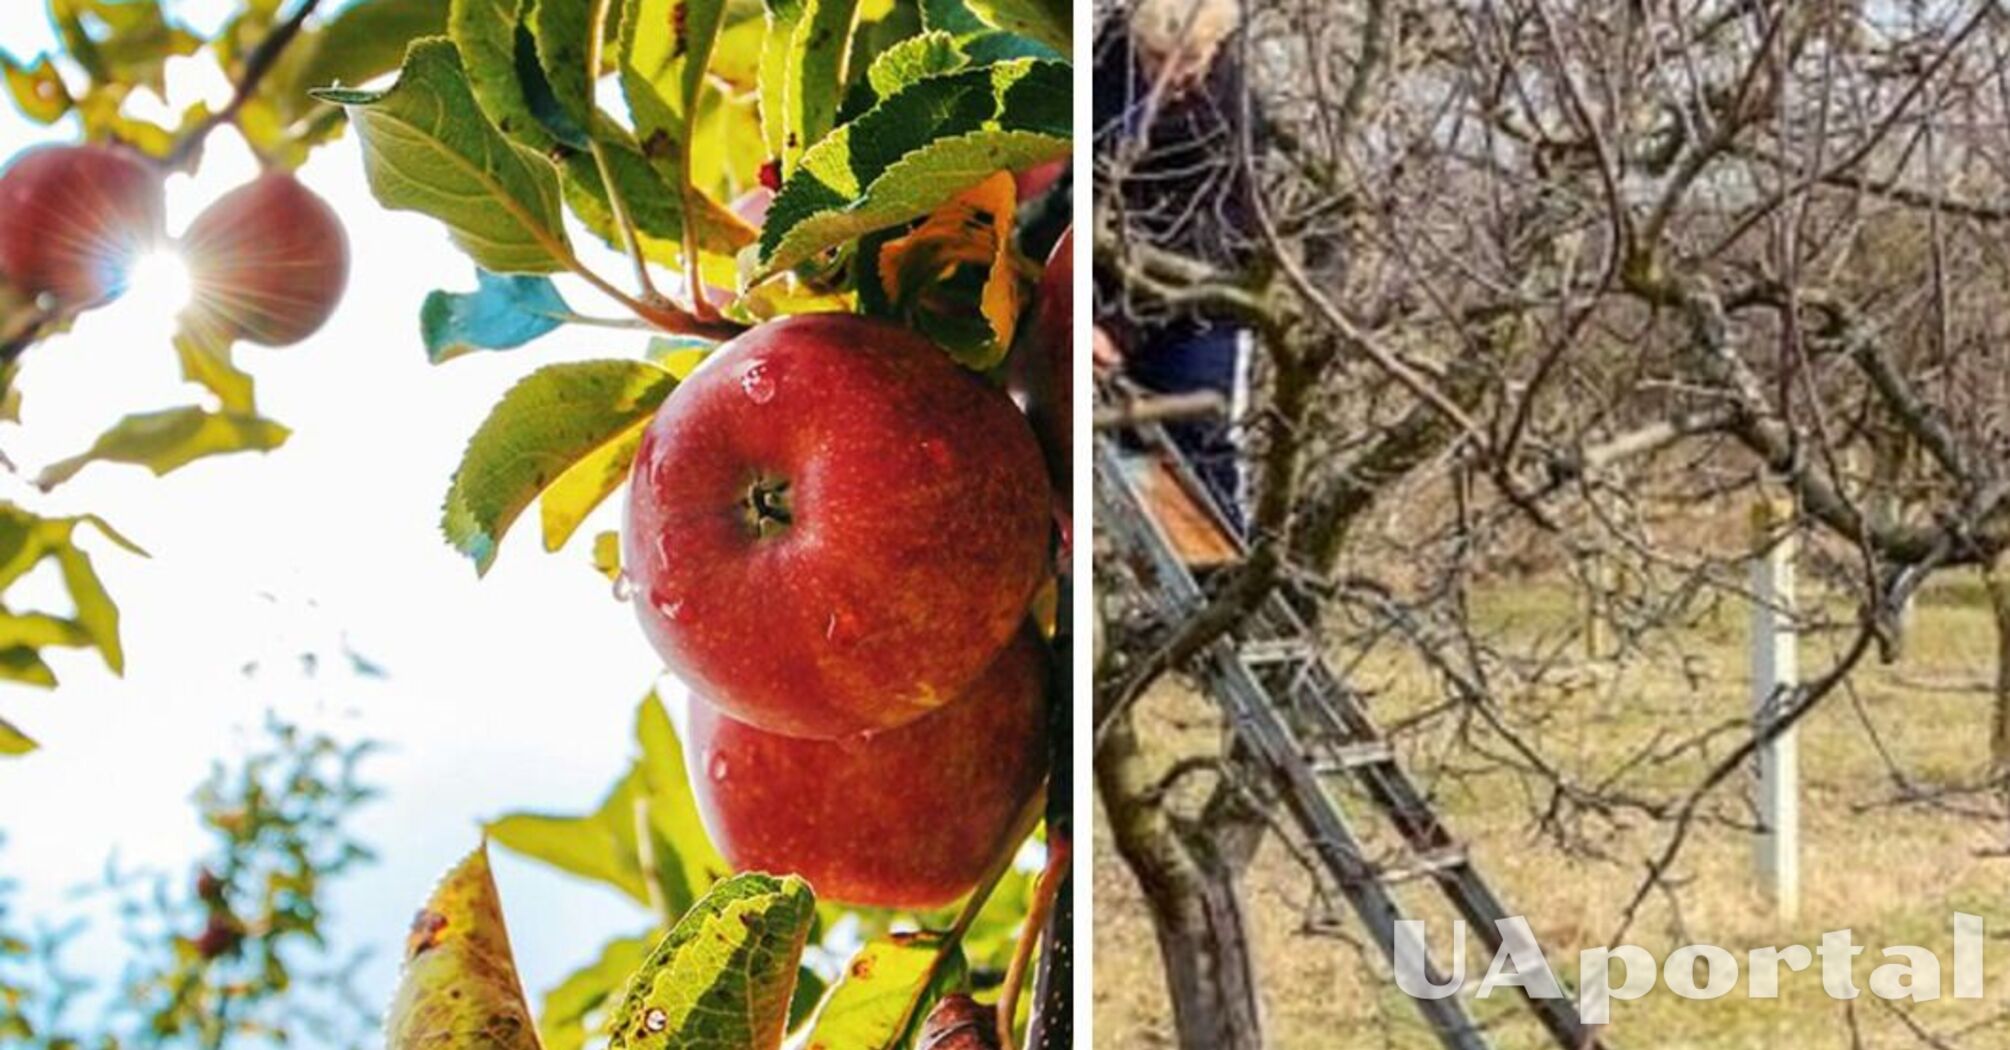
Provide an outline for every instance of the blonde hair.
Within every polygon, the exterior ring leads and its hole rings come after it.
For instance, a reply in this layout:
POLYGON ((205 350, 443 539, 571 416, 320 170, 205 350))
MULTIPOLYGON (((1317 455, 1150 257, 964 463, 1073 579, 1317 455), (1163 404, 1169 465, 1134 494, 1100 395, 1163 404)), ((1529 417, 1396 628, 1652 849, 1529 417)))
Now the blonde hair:
POLYGON ((1204 78, 1220 46, 1238 28, 1240 17, 1239 0, 1136 0, 1130 5, 1129 26, 1135 52, 1149 79, 1166 79, 1170 90, 1184 89, 1204 78))

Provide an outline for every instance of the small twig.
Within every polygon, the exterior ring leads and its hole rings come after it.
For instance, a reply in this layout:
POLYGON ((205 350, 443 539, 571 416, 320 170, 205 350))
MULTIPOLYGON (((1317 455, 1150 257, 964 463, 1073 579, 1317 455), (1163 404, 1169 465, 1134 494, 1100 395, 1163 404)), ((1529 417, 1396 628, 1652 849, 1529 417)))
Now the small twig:
POLYGON ((1047 916, 1055 903, 1062 884, 1069 876, 1072 864, 1072 843, 1068 837, 1057 835, 1050 840, 1048 858, 1021 930, 1000 993, 997 1010, 1000 1050, 1014 1050, 1013 1024, 1018 1002, 1035 949, 1045 928, 1047 916))
POLYGON ((273 28, 248 55, 229 102, 221 109, 201 122, 179 141, 161 162, 170 170, 183 168, 215 129, 233 121, 255 93, 266 75, 272 70, 287 47, 297 36, 322 0, 303 0, 293 15, 273 28))
POLYGON ((624 250, 632 262, 641 300, 652 305, 667 302, 653 284, 647 260, 626 201, 615 179, 603 145, 592 129, 593 118, 599 116, 599 108, 593 97, 594 86, 598 81, 603 59, 604 32, 609 0, 594 0, 591 9, 586 47, 586 67, 589 113, 587 133, 589 149, 606 192, 611 212, 622 239, 624 250))

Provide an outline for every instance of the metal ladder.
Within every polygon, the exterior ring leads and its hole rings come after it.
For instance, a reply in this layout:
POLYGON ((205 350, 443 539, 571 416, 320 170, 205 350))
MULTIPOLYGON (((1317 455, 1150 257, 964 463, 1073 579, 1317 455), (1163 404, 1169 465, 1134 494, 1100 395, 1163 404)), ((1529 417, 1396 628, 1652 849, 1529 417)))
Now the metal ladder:
MULTIPOLYGON (((1396 955, 1396 922, 1407 917, 1393 887, 1401 881, 1428 880, 1442 892, 1480 941, 1496 952, 1502 941, 1495 923, 1510 915, 1395 756, 1354 692, 1345 685, 1322 657, 1317 635, 1279 589, 1233 633, 1214 642, 1190 668, 1225 712, 1235 737, 1274 787, 1321 863, 1392 965, 1396 955), (1350 783, 1377 808, 1403 841, 1408 860, 1392 866, 1371 859, 1335 788, 1350 783)), ((1127 565, 1139 574, 1155 613, 1176 624, 1203 606, 1206 595, 1132 484, 1131 459, 1111 433, 1098 432, 1095 441, 1095 523, 1127 565)), ((1439 999, 1412 998, 1443 1045, 1452 1050, 1486 1050, 1492 1045, 1456 993, 1439 999)), ((1558 1045, 1574 1050, 1607 1050, 1607 1045, 1580 1022, 1572 998, 1524 998, 1558 1045)), ((1164 458, 1188 494, 1234 534, 1188 463, 1156 423, 1130 431, 1143 440, 1144 454, 1164 458)), ((1435 965, 1426 963, 1432 985, 1445 982, 1435 965)))

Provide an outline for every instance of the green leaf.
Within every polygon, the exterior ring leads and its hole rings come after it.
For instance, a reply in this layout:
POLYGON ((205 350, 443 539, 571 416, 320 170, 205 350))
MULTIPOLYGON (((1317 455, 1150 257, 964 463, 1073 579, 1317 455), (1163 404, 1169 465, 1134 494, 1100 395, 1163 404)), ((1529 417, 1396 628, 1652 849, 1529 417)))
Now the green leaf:
POLYGON ((689 784, 684 752, 664 704, 653 694, 644 700, 637 713, 636 734, 642 755, 638 764, 648 793, 649 820, 656 836, 656 879, 668 914, 680 914, 731 868, 713 846, 689 784))
POLYGON ((477 106, 453 43, 435 38, 413 44, 398 82, 387 91, 322 90, 316 96, 347 108, 362 138, 366 169, 373 192, 388 209, 418 211, 447 223, 454 242, 483 268, 498 273, 548 273, 565 269, 573 257, 562 224, 558 180, 548 161, 502 137, 477 106))
POLYGON ((868 72, 868 81, 877 96, 883 100, 926 78, 954 72, 967 65, 968 58, 953 36, 943 31, 928 31, 906 39, 883 51, 873 62, 868 72))
POLYGON ((530 73, 537 88, 548 91, 530 53, 535 47, 523 18, 527 0, 451 0, 447 31, 460 56, 472 96, 491 123, 509 139, 545 154, 557 140, 534 112, 523 73, 530 73))
POLYGON ((356 0, 340 8, 313 36, 297 82, 303 87, 360 86, 399 67, 412 40, 446 33, 449 0, 356 0))
POLYGON ((446 876, 416 918, 406 942, 404 970, 386 1017, 387 1050, 538 1050, 536 1031, 523 994, 485 847, 472 854, 446 876))
POLYGON ((0 719, 0 756, 16 757, 30 753, 38 748, 38 744, 4 719, 0 719))
POLYGON ((791 1000, 786 1030, 792 1033, 799 1029, 813 1017, 828 988, 828 984, 816 970, 804 965, 799 970, 796 985, 791 1000))
POLYGON ((718 884, 679 921, 636 974, 612 1020, 609 1050, 666 1050, 670 1047, 721 1047, 736 1050, 774 1050, 783 1040, 800 957, 815 914, 814 896, 805 882, 793 876, 741 875, 718 884))
POLYGON ((726 0, 623 0, 617 56, 621 84, 635 122, 638 138, 646 142, 659 132, 681 144, 688 141, 688 124, 694 112, 724 20, 726 0))
POLYGON ((53 551, 74 606, 74 621, 86 640, 99 650, 107 666, 116 674, 123 674, 124 666, 122 644, 119 631, 119 611, 98 576, 88 554, 66 541, 53 551))
POLYGON ((768 25, 759 74, 762 120, 770 155, 780 160, 783 176, 792 175, 804 150, 831 130, 843 93, 846 63, 857 18, 857 0, 764 0, 768 25))
POLYGON ((1072 55, 1072 10, 1069 0, 965 0, 969 8, 987 23, 1002 31, 1038 41, 1063 56, 1072 55))
POLYGON ((69 112, 73 104, 70 93, 48 55, 40 56, 32 65, 22 65, 10 56, 0 53, 0 70, 4 70, 6 85, 17 106, 30 120, 43 125, 52 124, 69 112))
POLYGON ((805 1046, 878 1048, 908 1045, 937 999, 962 987, 969 978, 960 948, 944 947, 941 937, 932 934, 897 934, 867 942, 846 966, 840 980, 817 1013, 805 1046))
MULTIPOLYGON (((630 134, 602 114, 594 132, 648 259, 682 270, 685 202, 630 134)), ((620 248, 621 238, 598 167, 589 153, 569 155, 563 164, 565 198, 584 225, 612 247, 620 248)), ((708 272, 709 278, 731 280, 732 255, 754 240, 754 231, 734 214, 701 194, 689 202, 697 208, 698 240, 701 251, 711 253, 724 274, 708 272)))
POLYGON ((233 347, 226 333, 198 333, 184 329, 175 336, 173 342, 185 379, 203 386, 217 397, 220 407, 228 412, 248 415, 255 412, 255 384, 252 376, 237 367, 233 359, 233 347))
POLYGON ((595 570, 612 582, 618 581, 622 571, 620 534, 613 530, 607 530, 596 534, 592 546, 592 563, 595 570))
POLYGON ((594 1024, 594 1018, 607 1010, 625 988, 629 978, 647 959, 652 940, 640 937, 616 939, 605 945, 595 961, 574 972, 545 994, 539 1019, 539 1030, 544 1050, 582 1050, 590 1038, 597 1035, 601 1026, 594 1024))
MULTIPOLYGON (((531 0, 524 22, 533 40, 535 63, 541 73, 554 115, 545 115, 547 128, 582 129, 590 127, 596 110, 592 86, 598 72, 589 77, 587 46, 594 0, 531 0)), ((584 146, 584 139, 576 134, 558 136, 563 140, 584 146)))
POLYGON ((421 308, 421 331, 429 361, 435 365, 473 351, 512 349, 526 344, 564 325, 573 313, 549 278, 531 275, 498 275, 477 269, 477 290, 471 293, 429 292, 421 308))
POLYGON ((539 501, 544 548, 550 553, 560 550, 594 509, 626 481, 650 416, 641 416, 607 443, 581 459, 551 484, 539 501))
POLYGON ((1017 170, 1069 154, 1071 74, 1063 63, 1023 59, 919 80, 887 99, 811 148, 777 196, 761 234, 759 280, 858 236, 924 215, 999 170, 1017 170))
POLYGON ((169 22, 158 0, 48 0, 49 16, 66 51, 98 84, 141 86, 161 95, 164 87, 164 67, 169 58, 195 54, 204 43, 200 37, 169 22))
POLYGON ((99 437, 90 450, 49 465, 36 477, 36 485, 46 490, 63 483, 91 462, 114 462, 144 466, 161 476, 197 460, 212 456, 251 451, 269 451, 282 445, 291 433, 285 426, 257 416, 228 412, 210 412, 195 405, 127 416, 99 437))
POLYGON ((58 683, 53 672, 35 649, 22 647, 0 651, 0 681, 9 681, 41 688, 54 688, 58 683))
POLYGON ((451 545, 473 559, 480 574, 492 565, 501 539, 528 504, 574 468, 620 440, 651 416, 677 384, 668 372, 647 362, 607 360, 552 365, 533 373, 509 390, 470 440, 446 498, 443 529, 451 545))
POLYGON ((617 784, 594 813, 579 818, 523 813, 507 815, 489 824, 485 830, 493 843, 578 877, 611 885, 644 906, 650 905, 650 892, 641 870, 636 835, 636 801, 646 789, 639 770, 633 770, 617 784))
POLYGON ((668 917, 683 913, 728 867, 709 842, 689 788, 681 747, 661 702, 652 693, 639 707, 635 726, 641 755, 594 812, 579 818, 515 813, 487 825, 488 836, 499 845, 577 876, 608 885, 668 917), (639 835, 644 823, 651 833, 648 869, 639 835))

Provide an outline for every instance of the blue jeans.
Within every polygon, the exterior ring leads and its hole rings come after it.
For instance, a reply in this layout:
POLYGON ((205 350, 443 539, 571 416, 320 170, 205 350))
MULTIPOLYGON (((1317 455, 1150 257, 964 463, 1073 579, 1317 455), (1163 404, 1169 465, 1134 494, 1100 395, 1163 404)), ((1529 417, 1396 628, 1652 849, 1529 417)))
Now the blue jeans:
MULTIPOLYGON (((1165 325, 1135 330, 1123 364, 1127 376, 1144 388, 1163 394, 1213 391, 1234 407, 1246 368, 1241 328, 1203 322, 1176 322, 1165 325)), ((1245 529, 1242 471, 1232 418, 1174 422, 1167 425, 1168 435, 1187 457, 1232 526, 1240 533, 1245 529)))

